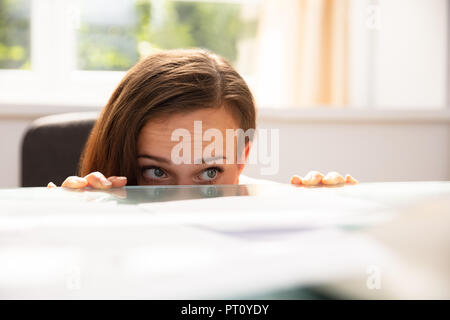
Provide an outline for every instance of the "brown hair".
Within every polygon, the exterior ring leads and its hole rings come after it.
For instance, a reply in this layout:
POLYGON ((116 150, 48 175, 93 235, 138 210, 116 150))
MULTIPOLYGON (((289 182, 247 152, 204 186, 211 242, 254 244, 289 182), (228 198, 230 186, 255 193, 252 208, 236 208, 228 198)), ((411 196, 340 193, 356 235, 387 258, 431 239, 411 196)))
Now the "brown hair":
POLYGON ((229 108, 240 124, 243 131, 255 127, 256 110, 253 97, 245 81, 225 59, 202 49, 185 49, 162 51, 151 55, 143 59, 130 69, 113 93, 107 104, 103 109, 88 139, 80 161, 79 172, 82 177, 93 171, 100 171, 106 176, 118 175, 127 177, 129 186, 137 184, 138 169, 137 160, 137 140, 140 130, 150 118, 163 115, 169 116, 175 112, 191 111, 203 108, 218 108, 222 106, 229 108))

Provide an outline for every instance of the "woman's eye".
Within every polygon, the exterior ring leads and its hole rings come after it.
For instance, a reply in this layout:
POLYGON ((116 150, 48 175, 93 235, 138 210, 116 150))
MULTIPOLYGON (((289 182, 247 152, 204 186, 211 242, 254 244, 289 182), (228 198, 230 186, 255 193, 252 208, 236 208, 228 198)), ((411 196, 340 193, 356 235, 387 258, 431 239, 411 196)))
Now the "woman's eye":
POLYGON ((144 175, 145 176, 152 179, 159 179, 166 178, 167 176, 167 174, 160 168, 154 167, 156 168, 150 168, 144 169, 143 173, 144 175))
POLYGON ((203 180, 212 180, 216 178, 218 173, 218 169, 216 168, 208 168, 200 174, 200 178, 203 180))

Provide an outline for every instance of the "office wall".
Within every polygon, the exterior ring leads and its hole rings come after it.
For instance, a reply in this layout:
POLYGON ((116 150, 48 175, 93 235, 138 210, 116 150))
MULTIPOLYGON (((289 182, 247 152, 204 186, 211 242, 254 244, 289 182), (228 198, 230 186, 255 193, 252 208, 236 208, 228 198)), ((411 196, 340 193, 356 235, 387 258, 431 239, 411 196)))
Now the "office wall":
MULTIPOLYGON (((325 117, 317 113, 313 115, 301 111, 291 116, 287 115, 280 117, 271 112, 260 112, 259 123, 260 128, 278 128, 280 136, 280 165, 279 174, 272 176, 261 176, 260 167, 253 165, 248 166, 244 172, 250 176, 276 180, 282 182, 288 182, 291 175, 296 173, 302 175, 312 169, 324 171, 336 170, 344 174, 351 173, 362 182, 377 181, 405 181, 450 180, 450 117, 437 114, 414 115, 409 117, 407 113, 387 114, 372 113, 364 117, 365 111, 349 117, 352 113, 332 113, 325 117)), ((2 155, 0 159, 0 189, 20 186, 20 147, 23 134, 27 126, 36 116, 4 116, 0 116, 0 149, 2 155)))
POLYGON ((20 185, 20 149, 22 137, 28 124, 30 123, 32 119, 11 117, 5 118, 0 118, 0 149, 1 153, 0 164, 0 188, 5 188, 16 187, 20 185))
POLYGON ((350 173, 362 182, 391 181, 407 181, 450 180, 450 123, 421 123, 389 121, 383 121, 367 123, 331 122, 309 123, 302 123, 275 121, 267 121, 262 126, 280 129, 280 167, 279 174, 275 176, 267 176, 261 175, 261 166, 250 166, 246 169, 246 173, 251 176, 279 181, 288 181, 292 174, 305 175, 308 170, 331 171, 337 171, 343 174, 350 173))
POLYGON ((372 33, 374 40, 372 50, 373 58, 373 80, 372 87, 374 98, 372 102, 378 107, 390 109, 420 108, 442 108, 447 104, 448 44, 448 0, 378 0, 380 11, 380 27, 372 33))

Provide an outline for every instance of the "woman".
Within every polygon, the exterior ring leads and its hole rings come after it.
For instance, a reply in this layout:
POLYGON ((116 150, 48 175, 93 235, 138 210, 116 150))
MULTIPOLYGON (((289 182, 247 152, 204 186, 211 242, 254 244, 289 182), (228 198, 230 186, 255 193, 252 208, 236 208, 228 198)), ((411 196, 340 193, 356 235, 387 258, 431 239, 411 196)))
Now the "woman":
MULTIPOLYGON (((68 177, 61 187, 76 188, 88 187, 102 189, 130 185, 155 185, 234 184, 251 182, 241 175, 248 157, 253 137, 251 134, 246 137, 242 148, 238 148, 236 138, 213 151, 208 159, 201 157, 207 151, 208 145, 196 140, 205 138, 203 134, 198 135, 196 131, 199 123, 203 132, 215 131, 225 137, 229 129, 236 130, 241 129, 245 132, 256 128, 256 111, 253 96, 244 80, 225 59, 205 50, 192 49, 182 50, 161 51, 145 58, 131 68, 114 92, 93 128, 80 161, 79 176, 68 177), (188 137, 194 137, 180 153, 180 139, 174 139, 174 133, 181 130, 185 135, 183 141, 188 137), (174 161, 174 156, 181 155, 186 162, 174 161), (193 159, 192 154, 201 156, 197 159, 193 159)), ((296 185, 338 185, 357 182, 350 176, 343 177, 334 171, 324 177, 321 173, 313 171, 303 178, 293 176, 290 182, 296 185)), ((49 187, 55 187, 54 183, 49 183, 49 187)))

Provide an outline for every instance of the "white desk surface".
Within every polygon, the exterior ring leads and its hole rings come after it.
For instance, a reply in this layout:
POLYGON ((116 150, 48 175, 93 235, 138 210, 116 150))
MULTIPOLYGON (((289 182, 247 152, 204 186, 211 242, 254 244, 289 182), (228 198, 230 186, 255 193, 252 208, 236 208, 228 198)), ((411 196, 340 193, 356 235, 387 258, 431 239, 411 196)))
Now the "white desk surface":
POLYGON ((101 298, 197 299, 270 297, 272 293, 303 287, 323 287, 350 279, 360 279, 364 285, 367 268, 375 264, 385 266, 392 254, 386 246, 367 234, 395 220, 410 206, 437 199, 450 199, 450 182, 407 182, 403 183, 370 183, 338 188, 299 188, 287 185, 263 185, 175 187, 129 187, 107 191, 79 191, 39 188, 0 189, 0 299, 19 298, 56 298, 60 299, 101 298))

